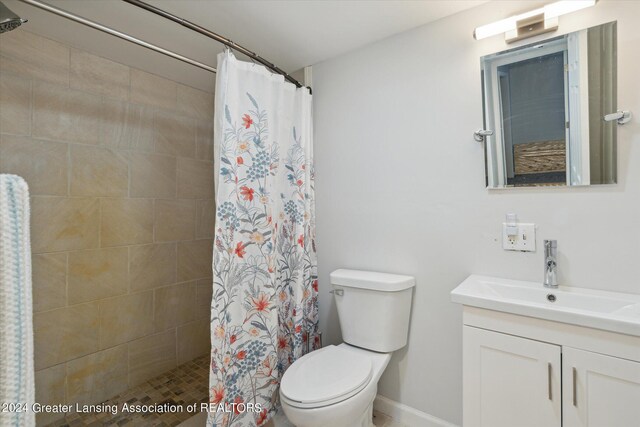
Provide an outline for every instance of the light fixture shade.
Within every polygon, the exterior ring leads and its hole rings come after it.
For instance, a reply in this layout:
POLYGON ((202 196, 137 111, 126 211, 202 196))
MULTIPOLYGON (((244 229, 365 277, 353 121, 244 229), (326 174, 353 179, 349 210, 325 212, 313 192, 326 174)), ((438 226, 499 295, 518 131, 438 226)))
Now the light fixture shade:
POLYGON ((565 14, 596 5, 597 0, 563 0, 552 3, 540 8, 518 15, 478 27, 474 31, 474 39, 479 40, 503 33, 512 32, 516 31, 518 27, 518 23, 536 16, 541 16, 543 20, 551 20, 565 14))
POLYGON ((598 0, 563 0, 545 6, 544 9, 545 19, 548 19, 557 17, 573 12, 589 7, 594 6, 598 0))
POLYGON ((503 33, 510 31, 516 30, 516 20, 512 18, 509 18, 498 21, 479 27, 474 30, 474 39, 479 40, 503 33))

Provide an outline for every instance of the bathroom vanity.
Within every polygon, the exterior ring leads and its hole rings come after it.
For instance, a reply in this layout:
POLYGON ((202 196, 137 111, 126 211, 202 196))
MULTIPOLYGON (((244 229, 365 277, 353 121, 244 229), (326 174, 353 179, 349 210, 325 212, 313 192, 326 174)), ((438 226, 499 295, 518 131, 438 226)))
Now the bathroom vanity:
POLYGON ((471 275, 451 293, 453 302, 463 304, 463 415, 465 427, 556 427, 632 427, 640 424, 640 295, 626 294, 564 287, 548 289, 537 283, 471 275))

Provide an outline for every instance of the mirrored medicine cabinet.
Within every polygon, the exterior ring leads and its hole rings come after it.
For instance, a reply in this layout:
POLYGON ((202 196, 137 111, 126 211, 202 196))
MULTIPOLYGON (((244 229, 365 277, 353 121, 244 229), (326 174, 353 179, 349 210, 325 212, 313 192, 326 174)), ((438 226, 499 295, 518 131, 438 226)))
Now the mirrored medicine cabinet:
POLYGON ((485 56, 481 60, 484 111, 486 182, 488 188, 507 188, 529 186, 572 186, 617 183, 617 122, 606 116, 617 111, 616 22, 611 22, 532 44, 485 56))

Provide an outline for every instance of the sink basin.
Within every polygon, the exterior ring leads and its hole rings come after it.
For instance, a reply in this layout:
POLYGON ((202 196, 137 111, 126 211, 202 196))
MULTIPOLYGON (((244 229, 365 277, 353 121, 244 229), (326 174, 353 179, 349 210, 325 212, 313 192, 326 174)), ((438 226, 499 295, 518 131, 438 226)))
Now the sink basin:
POLYGON ((544 288, 541 283, 514 280, 475 275, 471 275, 451 292, 452 301, 460 304, 527 316, 567 323, 631 335, 640 336, 640 295, 567 287, 561 286, 556 289, 544 288))

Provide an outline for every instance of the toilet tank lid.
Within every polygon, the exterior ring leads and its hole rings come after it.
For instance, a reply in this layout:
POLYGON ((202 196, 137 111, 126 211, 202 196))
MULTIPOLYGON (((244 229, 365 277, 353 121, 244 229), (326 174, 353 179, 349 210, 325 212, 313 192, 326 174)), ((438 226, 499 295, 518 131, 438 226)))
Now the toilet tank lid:
POLYGON ((367 289, 386 292, 394 292, 408 289, 415 286, 415 278, 411 276, 358 270, 343 269, 339 269, 332 272, 330 275, 331 284, 347 287, 367 289))

